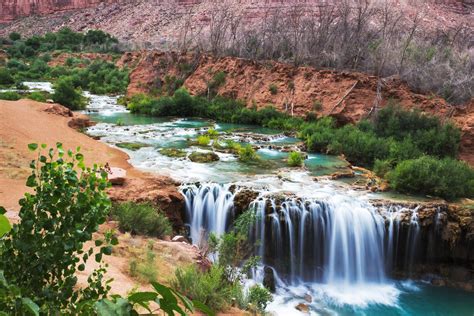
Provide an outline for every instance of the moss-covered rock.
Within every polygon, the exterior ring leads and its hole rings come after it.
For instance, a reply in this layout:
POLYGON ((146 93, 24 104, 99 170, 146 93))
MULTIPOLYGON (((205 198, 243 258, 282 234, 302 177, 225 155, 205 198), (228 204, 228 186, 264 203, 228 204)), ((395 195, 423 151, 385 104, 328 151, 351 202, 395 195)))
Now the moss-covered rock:
POLYGON ((188 157, 191 161, 199 163, 207 163, 217 161, 219 160, 219 156, 216 153, 212 152, 192 152, 188 157))
POLYGON ((117 143, 116 146, 120 148, 126 149, 134 151, 139 150, 139 149, 144 147, 148 147, 148 145, 140 143, 123 142, 121 143, 117 143))
POLYGON ((184 150, 177 148, 163 148, 159 150, 160 154, 164 155, 169 157, 180 158, 186 157, 186 153, 184 150))

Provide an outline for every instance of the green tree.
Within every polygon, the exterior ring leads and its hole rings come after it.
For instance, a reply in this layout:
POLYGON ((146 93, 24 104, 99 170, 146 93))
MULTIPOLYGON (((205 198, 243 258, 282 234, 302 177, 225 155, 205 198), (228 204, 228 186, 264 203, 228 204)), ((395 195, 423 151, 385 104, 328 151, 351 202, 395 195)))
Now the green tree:
POLYGON ((15 82, 11 74, 7 68, 2 67, 1 69, 0 67, 0 85, 10 85, 14 83, 15 82))
MULTIPOLYGON (((83 155, 78 151, 64 152, 62 145, 58 143, 55 150, 51 148, 47 154, 38 153, 38 158, 30 163, 31 173, 27 181, 27 186, 33 189, 33 193, 26 193, 24 198, 20 200, 21 209, 19 213, 20 223, 14 225, 11 231, 2 239, 0 258, 0 268, 4 273, 5 279, 21 289, 22 294, 31 298, 47 313, 58 312, 62 310, 72 312, 81 300, 104 298, 108 290, 107 284, 102 282, 104 271, 102 267, 94 271, 89 280, 89 286, 81 291, 76 288, 77 281, 76 270, 84 270, 86 261, 94 254, 94 248, 84 251, 84 243, 92 239, 92 235, 105 220, 111 204, 105 192, 108 185, 106 174, 97 167, 89 168, 84 167, 83 155)), ((111 247, 98 239, 95 244, 102 247, 95 254, 95 261, 100 262, 103 254, 111 254, 111 247)), ((13 306, 4 306, 5 301, 0 301, 0 309, 4 311, 12 310, 13 306)), ((39 147, 35 144, 29 144, 30 150, 34 151, 39 147)))
POLYGON ((17 41, 21 39, 21 34, 20 34, 16 32, 13 32, 9 34, 9 39, 13 41, 17 41))
POLYGON ((59 79, 56 83, 54 87, 55 91, 52 97, 54 101, 71 109, 72 110, 77 110, 85 108, 85 99, 82 95, 80 90, 76 89, 73 84, 71 77, 66 77, 59 79))

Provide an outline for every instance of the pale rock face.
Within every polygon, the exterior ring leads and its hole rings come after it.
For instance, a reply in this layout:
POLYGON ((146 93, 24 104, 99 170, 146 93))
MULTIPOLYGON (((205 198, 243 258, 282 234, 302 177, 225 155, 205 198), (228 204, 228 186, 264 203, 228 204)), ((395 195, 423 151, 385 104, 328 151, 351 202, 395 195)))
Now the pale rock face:
POLYGON ((21 17, 32 15, 43 15, 63 11, 93 7, 101 3, 111 3, 120 2, 120 0, 6 0, 0 2, 0 23, 8 22, 21 17))

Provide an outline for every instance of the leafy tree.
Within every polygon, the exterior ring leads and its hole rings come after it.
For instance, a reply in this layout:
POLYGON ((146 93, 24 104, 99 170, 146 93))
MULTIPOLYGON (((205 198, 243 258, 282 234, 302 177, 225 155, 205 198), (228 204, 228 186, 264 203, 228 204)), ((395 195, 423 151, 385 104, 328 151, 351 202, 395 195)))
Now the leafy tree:
POLYGON ((300 152, 296 152, 294 151, 289 153, 288 161, 288 165, 292 167, 299 167, 303 165, 304 160, 302 155, 300 152))
POLYGON ((16 32, 13 32, 9 34, 9 39, 13 41, 17 41, 21 39, 21 34, 20 34, 16 32))
MULTIPOLYGON (((105 220, 110 207, 110 202, 105 192, 108 185, 105 172, 95 167, 90 169, 84 166, 83 155, 78 151, 64 152, 62 145, 58 143, 55 150, 51 148, 46 155, 39 153, 37 160, 33 160, 30 165, 32 171, 26 185, 34 190, 34 194, 26 193, 24 198, 20 200, 20 223, 13 225, 12 230, 2 239, 0 258, 0 268, 4 273, 6 279, 20 289, 23 295, 33 298, 40 308, 48 313, 62 310, 71 312, 76 309, 81 300, 102 298, 107 294, 108 285, 102 282, 103 269, 99 268, 89 279, 89 286, 81 291, 76 288, 77 281, 76 270, 84 270, 85 263, 94 253, 94 249, 83 250, 84 243, 92 239, 92 235, 105 220)), ((111 254, 111 247, 97 239, 96 245, 101 247, 95 255, 95 261, 100 262, 103 254, 111 254)), ((6 306, 3 300, 0 304, 3 311, 14 310, 15 306, 6 306)), ((39 147, 35 144, 29 144, 30 150, 34 151, 39 147)), ((114 244, 115 239, 109 239, 114 244)))
POLYGON ((15 81, 11 74, 7 68, 2 67, 1 69, 0 67, 0 85, 10 85, 14 83, 15 81))
POLYGON ((71 109, 72 110, 77 110, 85 108, 85 99, 82 95, 80 91, 74 87, 71 77, 65 77, 58 80, 54 86, 55 91, 52 97, 54 101, 71 109))

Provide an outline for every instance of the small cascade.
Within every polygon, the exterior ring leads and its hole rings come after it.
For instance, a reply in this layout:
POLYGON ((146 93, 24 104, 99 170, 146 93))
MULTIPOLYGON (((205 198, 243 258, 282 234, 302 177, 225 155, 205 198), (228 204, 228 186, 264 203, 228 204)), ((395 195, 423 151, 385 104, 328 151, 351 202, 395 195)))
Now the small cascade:
POLYGON ((182 192, 185 198, 187 221, 190 227, 190 236, 193 243, 198 244, 203 237, 207 238, 208 233, 212 232, 218 235, 223 234, 232 222, 234 218, 233 203, 234 193, 230 191, 230 185, 224 185, 212 183, 211 184, 191 185, 183 187, 182 192))
POLYGON ((260 236, 260 244, 259 253, 263 259, 264 263, 272 266, 292 284, 296 284, 302 281, 347 284, 372 282, 377 283, 383 282, 385 278, 384 261, 384 249, 383 244, 385 229, 384 220, 369 204, 359 201, 338 196, 325 201, 307 199, 287 198, 277 208, 272 198, 262 198, 253 204, 259 217, 265 214, 265 219, 259 219, 255 226, 256 236, 260 236))
MULTIPOLYGON (((413 265, 426 257, 421 258, 419 248, 425 241, 422 236, 418 208, 408 208, 396 205, 375 207, 366 200, 336 193, 319 199, 275 196, 264 190, 249 206, 256 214, 256 221, 248 236, 258 244, 255 255, 261 256, 263 265, 272 267, 280 278, 289 284, 294 285, 309 282, 336 284, 342 287, 369 284, 385 284, 388 275, 393 271, 402 271, 409 274, 413 265)), ((228 230, 237 215, 234 211, 234 198, 238 190, 231 189, 232 185, 211 184, 206 184, 185 186, 182 190, 186 203, 187 219, 193 244, 197 244, 211 232, 220 235, 228 230)), ((436 220, 441 215, 436 214, 436 220)))

